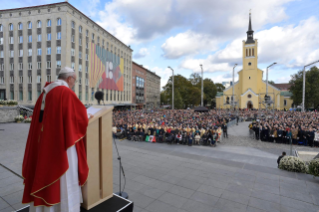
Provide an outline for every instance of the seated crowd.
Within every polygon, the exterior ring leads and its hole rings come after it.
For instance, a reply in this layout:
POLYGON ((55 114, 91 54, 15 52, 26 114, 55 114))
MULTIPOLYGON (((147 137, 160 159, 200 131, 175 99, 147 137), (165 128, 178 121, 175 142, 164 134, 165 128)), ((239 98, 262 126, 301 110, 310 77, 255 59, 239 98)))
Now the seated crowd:
POLYGON ((157 142, 166 142, 170 144, 186 144, 191 145, 195 144, 200 145, 216 146, 216 143, 221 141, 222 134, 227 138, 227 124, 230 119, 235 119, 235 116, 228 112, 224 111, 218 111, 212 110, 207 113, 198 113, 191 110, 175 110, 173 111, 169 110, 147 111, 138 110, 136 111, 119 111, 113 113, 113 132, 116 137, 121 138, 127 138, 128 140, 143 141, 152 139, 157 142))
POLYGON ((313 147, 314 146, 319 147, 319 112, 295 112, 290 111, 286 112, 278 111, 271 115, 266 115, 260 118, 253 121, 249 126, 250 132, 254 132, 253 133, 256 139, 268 142, 272 142, 288 144, 291 142, 294 144, 309 146, 313 147))

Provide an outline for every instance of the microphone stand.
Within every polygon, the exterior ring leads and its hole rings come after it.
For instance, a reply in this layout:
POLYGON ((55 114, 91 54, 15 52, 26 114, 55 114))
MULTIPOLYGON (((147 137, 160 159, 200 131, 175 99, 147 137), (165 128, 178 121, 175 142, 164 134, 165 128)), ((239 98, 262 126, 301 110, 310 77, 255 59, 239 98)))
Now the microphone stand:
POLYGON ((129 197, 128 195, 125 191, 124 193, 124 188, 123 190, 122 192, 121 185, 121 175, 123 172, 124 181, 125 179, 124 183, 124 187, 125 189, 126 179, 124 169, 122 165, 121 159, 121 155, 120 157, 118 149, 116 142, 114 138, 114 134, 113 137, 113 141, 117 154, 118 157, 117 158, 119 162, 119 192, 114 193, 126 199, 130 198, 129 197))

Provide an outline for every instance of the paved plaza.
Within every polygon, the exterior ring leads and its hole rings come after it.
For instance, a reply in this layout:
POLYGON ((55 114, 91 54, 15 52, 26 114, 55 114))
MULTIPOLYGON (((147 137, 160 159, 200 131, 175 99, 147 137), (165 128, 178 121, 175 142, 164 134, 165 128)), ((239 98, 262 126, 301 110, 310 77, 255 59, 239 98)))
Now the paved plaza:
MULTIPOLYGON (((315 179, 309 175, 278 170, 276 161, 278 156, 283 151, 289 152, 289 146, 285 145, 258 141, 248 138, 248 123, 242 123, 229 128, 229 138, 224 140, 215 147, 172 145, 155 143, 135 142, 125 140, 117 142, 122 159, 127 180, 125 190, 135 204, 135 212, 246 212, 261 212, 265 211, 274 212, 319 212, 319 179, 315 179)), ((0 124, 0 212, 13 211, 25 207, 21 203, 23 188, 22 180, 20 176, 25 144, 30 124, 0 124)), ((118 191, 118 161, 113 150, 113 172, 114 192, 118 191)), ((293 146, 299 151, 314 151, 319 150, 306 147, 293 146)))

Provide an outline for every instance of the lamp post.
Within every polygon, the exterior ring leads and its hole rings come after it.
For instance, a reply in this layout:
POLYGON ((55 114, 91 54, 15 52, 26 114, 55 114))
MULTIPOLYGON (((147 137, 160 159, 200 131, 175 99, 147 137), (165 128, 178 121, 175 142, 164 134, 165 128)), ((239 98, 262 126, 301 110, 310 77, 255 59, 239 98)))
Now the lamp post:
POLYGON ((168 68, 172 70, 172 110, 174 110, 174 71, 169 65, 168 68))
POLYGON ((203 103, 203 68, 202 64, 200 64, 202 77, 201 78, 201 106, 203 107, 204 106, 203 103))
POLYGON ((305 71, 306 67, 310 66, 318 62, 319 62, 319 60, 316 61, 304 66, 303 73, 303 87, 302 102, 302 110, 304 113, 305 109, 305 71))
MULTIPOLYGON (((268 99, 268 69, 272 66, 278 63, 275 62, 273 63, 267 67, 266 72, 266 95, 268 99)), ((268 108, 268 103, 266 103, 266 111, 268 108)))
POLYGON ((235 71, 234 73, 235 68, 237 65, 236 63, 233 68, 233 73, 232 88, 232 99, 231 99, 233 108, 234 110, 234 79, 235 71))

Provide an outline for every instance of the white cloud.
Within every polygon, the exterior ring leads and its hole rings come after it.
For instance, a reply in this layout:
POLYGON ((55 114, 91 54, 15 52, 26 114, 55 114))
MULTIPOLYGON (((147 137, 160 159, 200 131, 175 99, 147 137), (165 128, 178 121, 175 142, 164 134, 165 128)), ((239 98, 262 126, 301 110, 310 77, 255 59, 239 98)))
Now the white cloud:
MULTIPOLYGON (((99 12, 99 19, 98 23, 115 35, 128 44, 151 40, 170 31, 170 30, 182 27, 186 27, 197 34, 205 35, 206 34, 212 35, 216 40, 221 41, 232 39, 239 33, 248 27, 248 11, 251 7, 256 14, 253 18, 253 25, 255 30, 260 28, 266 24, 280 22, 288 17, 285 13, 284 4, 294 0, 269 0, 265 1, 253 0, 225 0, 221 1, 213 0, 201 0, 197 1, 189 0, 163 0, 159 1, 139 0, 114 0, 105 4, 105 9, 99 12)), ((187 40, 192 41, 192 39, 187 40)))
MULTIPOLYGON (((273 61, 284 66, 292 68, 296 68, 319 59, 319 34, 317 33, 319 30, 319 22, 316 18, 312 17, 303 21, 302 21, 296 26, 291 25, 280 27, 276 26, 268 30, 264 30, 257 33, 254 37, 258 39, 258 54, 259 64, 271 64, 273 61)), ((183 68, 195 71, 200 71, 199 65, 201 62, 208 72, 212 72, 227 71, 232 69, 232 65, 235 63, 241 64, 242 60, 242 39, 235 39, 223 49, 204 59, 197 59, 187 58, 181 62, 180 67, 183 68)))
POLYGON ((164 52, 164 57, 171 59, 178 58, 185 55, 203 53, 210 51, 218 50, 217 49, 217 42, 209 35, 203 34, 199 34, 189 30, 184 33, 180 33, 173 37, 171 37, 165 41, 165 42, 162 46, 162 48, 164 52))
POLYGON ((172 77, 172 71, 170 69, 166 68, 165 69, 158 67, 154 67, 149 69, 154 72, 161 77, 161 88, 160 88, 162 91, 162 87, 166 85, 171 75, 172 77))
POLYGON ((148 49, 146 48, 142 48, 139 50, 140 51, 134 54, 134 58, 137 59, 142 58, 148 55, 149 53, 148 49))

